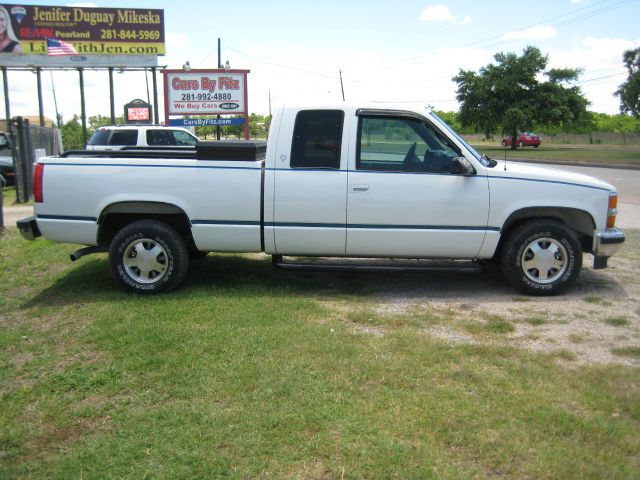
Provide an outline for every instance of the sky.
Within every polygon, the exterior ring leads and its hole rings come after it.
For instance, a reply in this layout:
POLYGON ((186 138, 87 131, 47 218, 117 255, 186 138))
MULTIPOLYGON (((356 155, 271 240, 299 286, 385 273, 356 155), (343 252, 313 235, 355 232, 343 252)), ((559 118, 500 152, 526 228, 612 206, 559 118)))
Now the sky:
MULTIPOLYGON (((271 108, 284 104, 338 103, 342 101, 341 74, 346 101, 425 103, 443 111, 457 111, 456 86, 452 79, 461 69, 475 71, 494 61, 497 52, 521 53, 527 45, 537 46, 549 59, 549 68, 562 67, 581 68, 583 72, 577 84, 590 102, 589 110, 611 114, 619 113, 619 99, 612 94, 627 77, 622 58, 624 50, 640 47, 640 0, 540 0, 536 1, 404 0, 385 0, 304 2, 284 0, 205 1, 193 0, 180 2, 164 0, 65 2, 29 0, 29 5, 50 5, 164 9, 166 55, 159 57, 157 65, 180 69, 188 60, 192 68, 217 68, 217 38, 221 39, 223 63, 228 60, 231 68, 251 70, 248 78, 249 112, 268 115, 271 108)), ((58 108, 65 122, 80 113, 80 97, 77 72, 55 72, 42 74, 45 117, 56 118, 51 83, 55 85, 58 108)), ((36 76, 29 72, 9 71, 11 115, 38 115, 36 76)), ((108 72, 88 70, 84 73, 87 115, 110 115, 108 72)), ((114 74, 116 111, 121 116, 124 104, 136 98, 147 99, 147 84, 143 71, 114 74)), ((162 104, 162 77, 158 74, 160 118, 164 115, 162 104)))

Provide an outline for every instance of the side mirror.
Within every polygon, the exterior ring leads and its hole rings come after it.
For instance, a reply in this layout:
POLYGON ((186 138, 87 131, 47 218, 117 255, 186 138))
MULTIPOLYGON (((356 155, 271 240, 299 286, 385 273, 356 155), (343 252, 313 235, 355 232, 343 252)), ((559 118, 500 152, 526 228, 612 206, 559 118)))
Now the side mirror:
POLYGON ((10 149, 11 147, 11 145, 9 139, 4 135, 0 135, 0 150, 6 149, 10 149))
POLYGON ((463 175, 467 176, 474 175, 476 172, 471 164, 465 157, 461 156, 453 159, 450 164, 448 171, 453 174, 463 175))

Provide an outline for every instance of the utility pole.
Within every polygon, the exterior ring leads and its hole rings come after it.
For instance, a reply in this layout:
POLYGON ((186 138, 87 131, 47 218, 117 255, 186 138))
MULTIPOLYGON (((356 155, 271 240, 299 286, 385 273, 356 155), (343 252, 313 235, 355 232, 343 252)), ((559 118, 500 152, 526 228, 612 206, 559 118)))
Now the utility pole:
POLYGON ((58 109, 57 99, 55 90, 55 86, 52 73, 52 70, 50 70, 50 75, 53 98, 56 116, 56 122, 57 128, 61 128, 62 124, 60 115, 58 109))
MULTIPOLYGON (((223 67, 221 60, 221 40, 222 39, 218 38, 218 69, 224 68, 223 67)), ((216 124, 216 139, 220 141, 221 135, 221 131, 219 123, 217 126, 216 124)), ((221 115, 217 115, 217 119, 219 120, 221 115)))
POLYGON ((39 109, 39 123, 41 127, 45 127, 43 108, 42 82, 41 75, 41 67, 36 67, 36 71, 35 71, 37 78, 38 99, 39 109))
POLYGON ((80 91, 81 107, 82 132, 83 144, 82 148, 86 148, 87 140, 86 110, 85 103, 84 80, 83 72, 83 68, 78 68, 79 76, 80 91))
POLYGON ((114 93, 114 89, 113 72, 114 68, 109 66, 108 71, 109 75, 110 97, 110 116, 111 124, 115 126, 115 110, 114 93))

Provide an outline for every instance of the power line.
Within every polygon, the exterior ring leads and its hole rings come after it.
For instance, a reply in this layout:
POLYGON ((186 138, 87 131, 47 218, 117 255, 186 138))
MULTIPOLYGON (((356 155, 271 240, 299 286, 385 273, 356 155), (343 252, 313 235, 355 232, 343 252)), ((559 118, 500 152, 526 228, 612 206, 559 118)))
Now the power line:
MULTIPOLYGON (((554 27, 561 27, 582 21, 618 8, 630 3, 636 2, 638 0, 622 0, 611 5, 584 13, 576 17, 551 25, 554 27)), ((609 1, 607 0, 601 0, 589 5, 575 9, 563 14, 548 18, 526 26, 518 28, 516 31, 522 31, 545 23, 550 22, 591 9, 609 1)), ((398 64, 417 59, 421 59, 425 54, 408 57, 384 64, 379 66, 379 68, 394 68, 398 64)), ((495 39, 499 39, 503 37, 504 33, 464 44, 458 45, 452 48, 463 48, 484 43, 495 39)), ((487 48, 514 41, 513 40, 504 40, 485 45, 481 48, 487 48)))
MULTIPOLYGON (((577 8, 566 13, 559 15, 543 20, 537 22, 520 28, 516 31, 521 31, 549 22, 571 15, 573 15, 580 11, 590 9, 600 4, 607 2, 609 0, 602 0, 586 6, 577 8)), ((505 34, 500 34, 483 39, 458 46, 457 48, 463 48, 485 42, 491 40, 503 37, 505 34)))
POLYGON ((274 66, 288 69, 311 75, 339 81, 339 76, 332 76, 317 72, 314 72, 296 67, 284 64, 259 60, 239 50, 235 49, 231 47, 225 46, 225 49, 232 51, 241 55, 253 61, 261 64, 274 66))

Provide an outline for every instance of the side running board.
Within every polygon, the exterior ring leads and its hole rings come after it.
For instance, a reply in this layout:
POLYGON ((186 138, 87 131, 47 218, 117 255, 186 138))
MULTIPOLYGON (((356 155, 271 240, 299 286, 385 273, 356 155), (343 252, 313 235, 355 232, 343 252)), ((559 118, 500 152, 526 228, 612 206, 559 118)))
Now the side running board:
POLYGON ((443 262, 439 260, 418 260, 368 259, 370 263, 366 263, 352 259, 333 259, 329 261, 322 260, 310 262, 284 261, 282 256, 272 254, 272 264, 276 267, 284 270, 295 271, 338 272, 358 272, 358 271, 379 273, 390 272, 418 273, 431 272, 476 273, 482 272, 482 266, 475 261, 453 261, 443 262))

